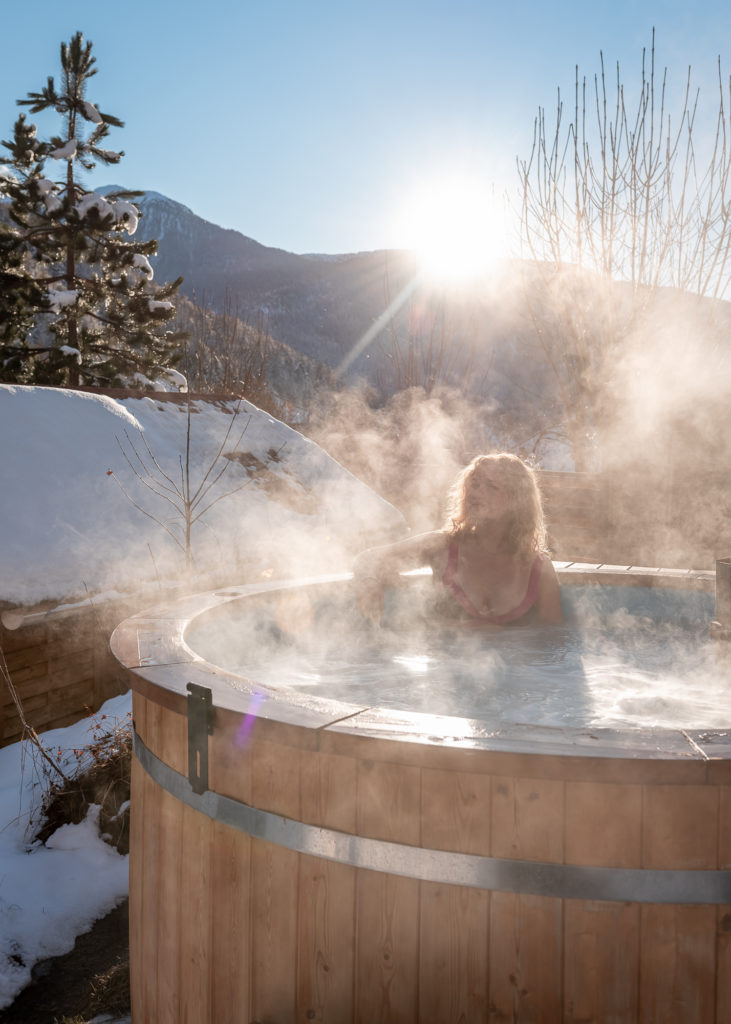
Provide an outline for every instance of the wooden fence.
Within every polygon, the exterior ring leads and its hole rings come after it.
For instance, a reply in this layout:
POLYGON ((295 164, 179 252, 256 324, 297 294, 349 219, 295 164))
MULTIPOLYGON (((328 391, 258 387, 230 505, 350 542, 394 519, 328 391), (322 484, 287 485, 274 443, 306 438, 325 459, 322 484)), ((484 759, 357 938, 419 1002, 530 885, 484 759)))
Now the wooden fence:
POLYGON ((607 539, 606 504, 601 478, 595 475, 565 472, 539 472, 538 477, 547 522, 549 549, 556 560, 597 563, 612 562, 607 551, 607 539))
POLYGON ((631 473, 619 471, 594 474, 543 472, 538 473, 548 525, 550 551, 556 560, 635 566, 713 570, 717 559, 731 556, 731 491, 728 474, 719 470, 710 473, 703 465, 695 471, 671 473, 666 465, 648 463, 631 473))

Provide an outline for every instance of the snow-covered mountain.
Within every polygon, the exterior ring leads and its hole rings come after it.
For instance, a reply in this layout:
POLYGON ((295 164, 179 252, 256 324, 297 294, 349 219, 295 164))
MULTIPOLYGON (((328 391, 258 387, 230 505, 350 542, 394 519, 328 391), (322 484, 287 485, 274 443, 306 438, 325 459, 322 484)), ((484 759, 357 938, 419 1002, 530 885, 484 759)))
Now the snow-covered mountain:
MULTIPOLYGON (((221 310, 224 305, 248 323, 263 323, 271 336, 303 354, 336 370, 369 331, 374 334, 371 343, 349 364, 346 377, 363 376, 389 390, 398 386, 394 336, 405 349, 411 332, 447 345, 439 366, 442 377, 448 376, 450 364, 458 376, 458 365, 468 347, 473 355, 473 379, 483 383, 489 372, 491 399, 505 400, 526 373, 525 344, 532 344, 532 332, 511 298, 516 286, 493 283, 492 287, 446 296, 443 289, 414 284, 418 270, 413 253, 391 250, 344 254, 317 254, 299 255, 266 246, 234 230, 211 224, 182 204, 154 191, 135 201, 142 213, 138 234, 159 240, 158 256, 152 260, 158 282, 183 276, 181 292, 198 304, 221 310), (408 295, 397 309, 392 323, 384 313, 391 302, 402 294, 408 295)), ((108 192, 121 186, 108 186, 98 191, 108 192)))
MULTIPOLYGON (((143 214, 138 232, 144 238, 157 238, 160 247, 154 261, 156 280, 171 280, 182 274, 184 281, 181 291, 197 303, 221 310, 226 302, 241 319, 254 323, 264 321, 269 334, 305 355, 334 367, 383 308, 383 278, 386 254, 370 253, 332 259, 298 255, 261 244, 239 232, 209 223, 185 206, 155 191, 135 201, 143 214)), ((395 283, 399 287, 403 274, 401 270, 395 283)), ((110 191, 118 186, 109 186, 99 191, 110 191)), ((405 257, 400 254, 395 262, 402 263, 405 257)))

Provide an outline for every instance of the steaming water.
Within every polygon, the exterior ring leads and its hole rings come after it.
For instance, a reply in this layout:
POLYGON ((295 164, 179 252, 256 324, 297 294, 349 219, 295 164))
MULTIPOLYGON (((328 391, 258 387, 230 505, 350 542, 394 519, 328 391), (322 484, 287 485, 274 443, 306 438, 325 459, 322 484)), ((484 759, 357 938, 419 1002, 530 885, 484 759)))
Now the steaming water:
MULTIPOLYGON (((288 629, 276 624, 276 608, 247 620, 242 614, 219 631, 195 629, 187 639, 191 647, 208 660, 269 687, 336 699, 353 704, 478 719, 495 728, 523 724, 584 728, 669 728, 722 729, 731 727, 731 661, 719 657, 719 648, 707 639, 708 617, 675 615, 673 623, 629 613, 626 607, 603 608, 595 598, 589 611, 571 612, 568 626, 481 630, 428 624, 411 616, 408 629, 396 608, 389 608, 393 628, 373 629, 356 615, 327 601, 314 611, 314 625, 305 630, 290 620, 288 629)), ((633 594, 630 599, 641 607, 647 596, 633 594)), ((677 604, 677 594, 668 598, 677 604)))

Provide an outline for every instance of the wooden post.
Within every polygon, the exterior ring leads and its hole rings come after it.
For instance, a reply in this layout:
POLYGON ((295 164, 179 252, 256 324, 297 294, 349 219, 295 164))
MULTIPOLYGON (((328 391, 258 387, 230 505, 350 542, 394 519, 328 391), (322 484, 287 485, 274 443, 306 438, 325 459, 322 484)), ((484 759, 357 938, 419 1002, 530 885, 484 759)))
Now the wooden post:
POLYGON ((731 626, 731 558, 716 560, 716 595, 715 618, 724 626, 731 626))
POLYGON ((715 614, 716 615, 710 626, 710 636, 716 640, 731 641, 731 558, 716 560, 715 614))

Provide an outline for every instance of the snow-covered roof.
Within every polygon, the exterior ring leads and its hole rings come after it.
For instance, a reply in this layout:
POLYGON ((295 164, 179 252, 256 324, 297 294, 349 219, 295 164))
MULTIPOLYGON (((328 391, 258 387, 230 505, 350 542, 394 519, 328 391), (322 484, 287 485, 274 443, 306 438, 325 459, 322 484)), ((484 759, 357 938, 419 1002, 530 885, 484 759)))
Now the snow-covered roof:
MULTIPOLYGON (((182 521, 172 503, 186 476, 186 399, 144 395, 122 399, 64 389, 0 385, 0 529, 0 603, 26 605, 90 594, 129 592, 141 585, 182 573, 184 556, 172 537, 183 538, 182 521), (144 486, 139 477, 147 474, 156 491, 144 486)), ((231 401, 192 399, 189 473, 193 491, 212 482, 226 465, 226 470, 197 508, 209 507, 192 529, 193 568, 200 573, 246 566, 246 572, 293 576, 318 570, 347 571, 354 551, 407 530, 402 515, 307 438, 247 402, 231 401), (230 425, 231 429, 221 458, 213 465, 230 425)))

